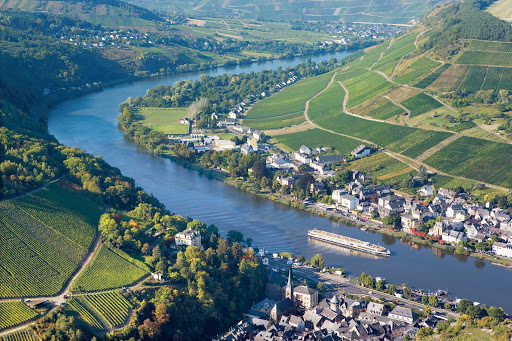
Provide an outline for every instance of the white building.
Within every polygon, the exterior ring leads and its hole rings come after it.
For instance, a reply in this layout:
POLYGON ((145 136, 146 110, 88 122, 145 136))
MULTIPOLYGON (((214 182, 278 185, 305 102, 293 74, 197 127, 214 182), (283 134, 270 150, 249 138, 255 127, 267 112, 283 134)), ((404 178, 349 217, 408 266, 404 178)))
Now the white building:
POLYGON ((367 156, 371 153, 371 148, 365 145, 360 145, 354 149, 351 153, 351 155, 357 158, 359 158, 367 156))
POLYGON ((418 191, 418 192, 421 196, 428 197, 432 195, 433 195, 433 188, 431 186, 423 185, 418 191))
POLYGON ((389 318, 393 320, 404 322, 409 324, 413 324, 414 322, 414 318, 413 313, 411 309, 398 306, 397 305, 388 315, 389 318))
POLYGON ((190 228, 182 232, 177 233, 175 237, 175 241, 178 246, 182 245, 191 246, 201 246, 201 237, 200 232, 194 229, 190 228))
POLYGON ((512 244, 507 244, 499 242, 495 242, 492 247, 492 250, 496 256, 502 256, 512 258, 512 244))
POLYGON ((343 207, 344 207, 350 210, 356 209, 359 203, 359 199, 357 197, 347 194, 340 196, 339 204, 343 207))
POLYGON ((235 144, 233 141, 227 140, 222 140, 218 139, 220 140, 214 140, 213 145, 214 143, 215 148, 222 151, 223 150, 231 150, 235 148, 235 144))
POLYGON ((448 243, 450 243, 454 245, 458 245, 460 241, 464 241, 463 242, 467 240, 467 238, 464 232, 461 232, 453 230, 447 230, 443 232, 442 233, 442 240, 448 243))

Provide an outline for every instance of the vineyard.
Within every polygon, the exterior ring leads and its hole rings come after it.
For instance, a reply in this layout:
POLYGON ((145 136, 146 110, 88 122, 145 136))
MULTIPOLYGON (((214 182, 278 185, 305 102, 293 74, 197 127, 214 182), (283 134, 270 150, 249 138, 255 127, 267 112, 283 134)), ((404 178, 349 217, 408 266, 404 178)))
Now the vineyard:
POLYGON ((457 59, 457 63, 464 64, 488 65, 501 66, 512 66, 512 54, 509 53, 499 52, 473 51, 466 51, 462 52, 464 53, 457 59))
POLYGON ((512 146, 504 143, 497 143, 475 138, 463 136, 434 154, 425 160, 426 163, 444 172, 494 184, 507 187, 512 187, 512 146))
POLYGON ((425 57, 421 57, 412 63, 409 67, 407 73, 403 74, 395 79, 396 82, 402 84, 407 84, 412 82, 418 78, 424 75, 429 73, 432 69, 439 65, 439 62, 437 62, 425 57))
MULTIPOLYGON (((278 93, 254 104, 247 114, 247 119, 268 118, 299 112, 303 112, 305 108, 305 102, 326 87, 333 73, 327 73, 316 77, 307 78, 287 87, 278 93)), ((250 121, 248 120, 246 122, 250 127, 250 121)))
POLYGON ((9 302, 0 303, 0 330, 2 330, 21 324, 38 316, 39 315, 25 304, 25 303, 17 301, 9 302))
POLYGON ((400 114, 404 112, 404 110, 390 102, 389 100, 381 96, 377 96, 351 109, 352 113, 359 115, 366 116, 382 120, 385 120, 400 114))
POLYGON ((0 297, 45 296, 54 295, 60 291, 66 281, 73 273, 86 254, 94 236, 100 211, 88 201, 74 193, 67 192, 58 185, 53 185, 25 198, 0 203, 0 241, 2 245, 0 252, 0 297))
POLYGON ((311 120, 313 120, 323 115, 330 115, 338 113, 342 111, 342 107, 345 93, 342 87, 336 82, 331 84, 329 88, 312 100, 310 101, 309 106, 308 115, 311 120))
POLYGON ((382 58, 375 64, 374 68, 383 72, 389 77, 398 61, 414 49, 414 42, 418 33, 414 32, 399 40, 395 41, 391 46, 384 54, 382 58))
POLYGON ((424 89, 437 80, 442 73, 452 65, 450 64, 444 64, 433 72, 428 75, 413 86, 415 87, 424 89))
POLYGON ((123 286, 130 285, 148 273, 144 270, 139 268, 118 255, 112 251, 107 246, 102 245, 95 255, 93 260, 83 271, 73 284, 71 290, 75 291, 90 292, 115 288, 119 288, 123 286))
POLYGON ((419 93, 419 94, 408 99, 401 103, 404 106, 409 109, 410 117, 417 116, 435 109, 443 106, 441 103, 432 97, 423 93, 419 93))
POLYGON ((67 301, 67 302, 80 316, 85 322, 94 328, 99 329, 103 329, 103 327, 100 321, 81 303, 76 299, 72 298, 67 301))
POLYGON ((453 90, 458 91, 475 92, 479 90, 489 90, 512 89, 512 69, 508 68, 491 67, 483 66, 468 66, 462 74, 453 88, 453 90))
POLYGON ((41 340, 30 331, 26 329, 23 330, 19 331, 16 332, 0 338, 0 340, 5 341, 37 341, 41 340))
POLYGON ((341 75, 336 77, 337 80, 342 80, 349 93, 348 107, 351 108, 377 95, 384 93, 392 87, 392 84, 386 81, 382 76, 371 71, 366 71, 362 72, 356 71, 358 72, 350 73, 351 77, 347 79, 345 75, 341 75))
POLYGON ((273 139, 278 143, 285 146, 290 150, 296 150, 304 144, 314 148, 325 146, 330 146, 340 153, 349 154, 356 147, 362 143, 354 139, 337 135, 315 128, 301 132, 294 133, 276 136, 273 139))
POLYGON ((102 318, 108 323, 110 328, 118 327, 124 324, 128 318, 132 306, 119 292, 108 292, 107 293, 84 295, 79 297, 78 300, 91 308, 98 316, 102 318))

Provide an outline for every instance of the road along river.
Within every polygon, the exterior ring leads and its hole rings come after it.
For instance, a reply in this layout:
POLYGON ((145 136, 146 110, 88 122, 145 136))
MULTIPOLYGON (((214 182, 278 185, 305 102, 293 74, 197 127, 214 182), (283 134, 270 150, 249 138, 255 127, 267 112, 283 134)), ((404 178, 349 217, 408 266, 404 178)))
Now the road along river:
MULTIPOLYGON (((264 247, 270 251, 288 251, 309 257, 321 252, 328 266, 342 266, 353 278, 363 271, 375 276, 380 276, 396 284, 407 283, 414 287, 430 290, 442 289, 450 292, 451 296, 466 298, 490 305, 500 306, 512 313, 512 301, 507 294, 512 278, 512 271, 477 259, 447 255, 438 250, 404 243, 386 235, 364 232, 357 229, 316 215, 267 200, 217 181, 172 161, 155 156, 138 149, 135 144, 125 138, 122 131, 117 128, 118 105, 129 97, 142 96, 149 89, 161 84, 172 84, 178 80, 197 79, 203 72, 213 76, 228 73, 256 72, 270 68, 292 66, 302 62, 306 58, 295 58, 199 72, 181 74, 123 84, 61 103, 50 111, 48 121, 49 131, 63 144, 80 148, 94 155, 100 155, 109 163, 136 180, 137 185, 152 193, 174 213, 195 218, 209 224, 215 224, 223 234, 235 228, 254 240, 255 247, 264 247), (391 258, 374 258, 318 242, 308 241, 307 230, 314 227, 383 245, 391 251, 391 258)), ((342 58, 350 53, 344 52, 314 56, 315 61, 326 60, 332 57, 342 58)))

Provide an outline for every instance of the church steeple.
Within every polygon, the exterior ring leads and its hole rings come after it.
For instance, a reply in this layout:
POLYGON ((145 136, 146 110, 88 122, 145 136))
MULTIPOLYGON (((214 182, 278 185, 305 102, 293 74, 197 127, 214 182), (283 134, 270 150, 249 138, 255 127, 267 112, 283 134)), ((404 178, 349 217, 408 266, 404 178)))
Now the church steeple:
POLYGON ((285 297, 288 298, 293 301, 294 299, 293 291, 292 278, 292 268, 290 267, 289 271, 288 282, 285 289, 285 297))

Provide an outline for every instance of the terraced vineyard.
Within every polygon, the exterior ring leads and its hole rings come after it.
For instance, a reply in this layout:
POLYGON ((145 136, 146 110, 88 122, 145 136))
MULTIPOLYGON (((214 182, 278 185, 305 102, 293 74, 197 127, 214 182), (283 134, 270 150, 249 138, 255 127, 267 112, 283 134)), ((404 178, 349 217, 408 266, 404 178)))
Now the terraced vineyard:
POLYGON ((429 73, 433 69, 441 63, 432 60, 423 56, 415 61, 408 67, 407 72, 396 78, 395 79, 396 82, 402 84, 407 84, 411 83, 420 77, 429 73))
POLYGON ((85 295, 81 296, 77 299, 81 302, 84 302, 87 306, 91 307, 92 311, 108 322, 110 328, 118 327, 124 324, 128 318, 132 306, 120 293, 116 292, 106 292, 108 293, 85 295))
POLYGON ((451 66, 451 64, 446 63, 437 69, 415 84, 414 83, 414 87, 425 89, 426 88, 435 81, 436 81, 443 72, 451 66))
POLYGON ((381 59, 375 64, 374 69, 384 72, 387 76, 391 76, 393 70, 398 61, 414 49, 414 43, 416 39, 418 32, 413 32, 408 35, 394 42, 391 46, 385 53, 381 59))
POLYGON ((72 298, 67 300, 67 302, 80 316, 86 323, 97 329, 103 329, 103 326, 99 320, 84 306, 81 302, 74 298, 72 298))
POLYGON ((96 226, 100 213, 100 209, 78 194, 65 190, 56 183, 47 188, 43 189, 32 195, 16 200, 0 202, 0 241, 2 245, 0 249, 0 297, 45 296, 51 296, 57 294, 85 256, 96 232, 96 226), (36 207, 42 208, 39 212, 36 207))
POLYGON ((392 88, 394 86, 385 80, 382 76, 371 71, 363 70, 357 70, 357 71, 337 76, 336 79, 342 81, 344 85, 348 90, 349 94, 349 99, 347 103, 347 107, 351 108, 375 96, 383 93, 392 88))
POLYGON ((356 147, 361 144, 359 141, 348 137, 345 137, 334 134, 315 128, 301 132, 277 136, 273 139, 278 143, 286 147, 290 150, 296 150, 304 144, 314 148, 325 146, 331 146, 339 152, 348 155, 356 147))
POLYGON ((39 341, 41 340, 30 331, 26 329, 23 330, 19 331, 9 334, 8 335, 1 338, 0 339, 0 340, 5 341, 39 341))
POLYGON ((119 288, 126 285, 130 285, 148 273, 147 272, 129 262, 112 251, 107 247, 102 245, 95 255, 93 260, 83 271, 73 284, 71 290, 87 292, 103 290, 115 288, 119 288))
POLYGON ((13 301, 11 302, 6 302, 0 303, 0 330, 2 330, 21 324, 38 316, 39 315, 25 304, 25 303, 17 301, 13 301))

